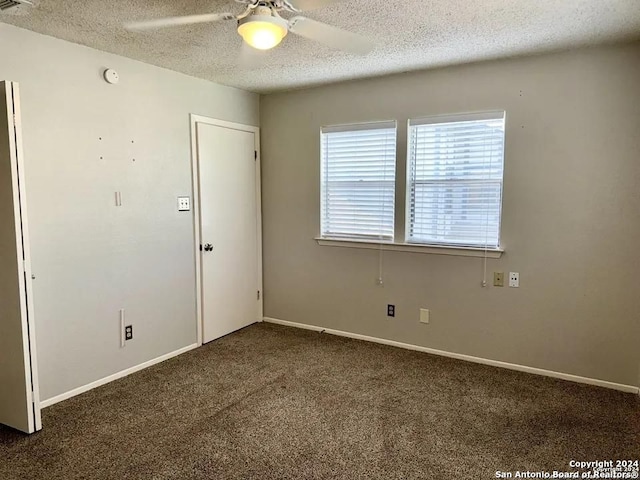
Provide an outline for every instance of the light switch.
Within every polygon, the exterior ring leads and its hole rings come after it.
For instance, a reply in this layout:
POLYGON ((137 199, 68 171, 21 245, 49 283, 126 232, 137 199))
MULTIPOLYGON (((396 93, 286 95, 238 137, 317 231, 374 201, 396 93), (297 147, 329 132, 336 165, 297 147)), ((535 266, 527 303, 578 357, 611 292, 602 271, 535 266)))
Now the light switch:
POLYGON ((190 211, 190 197, 186 196, 180 196, 182 197, 178 197, 178 211, 190 211))

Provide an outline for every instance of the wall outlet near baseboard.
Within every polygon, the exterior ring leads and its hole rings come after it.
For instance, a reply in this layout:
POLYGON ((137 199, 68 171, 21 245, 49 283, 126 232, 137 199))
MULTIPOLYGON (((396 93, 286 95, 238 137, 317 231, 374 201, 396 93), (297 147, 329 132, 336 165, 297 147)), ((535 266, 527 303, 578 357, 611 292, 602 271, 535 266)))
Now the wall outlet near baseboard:
POLYGON ((387 307, 387 316, 391 317, 395 317, 395 305, 391 304, 388 304, 387 307))
POLYGON ((430 320, 430 310, 421 308, 420 311, 420 317, 419 319, 420 323, 429 324, 430 320))
POLYGON ((129 326, 125 326, 125 341, 132 340, 133 338, 133 326, 131 325, 127 325, 129 326))

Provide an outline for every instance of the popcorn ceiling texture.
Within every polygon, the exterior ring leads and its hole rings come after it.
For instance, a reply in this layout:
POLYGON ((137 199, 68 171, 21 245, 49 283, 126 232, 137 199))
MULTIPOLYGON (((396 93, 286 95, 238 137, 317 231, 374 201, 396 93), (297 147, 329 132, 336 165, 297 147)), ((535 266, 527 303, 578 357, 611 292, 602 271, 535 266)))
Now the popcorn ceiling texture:
POLYGON ((171 28, 149 32, 128 32, 122 26, 127 21, 212 12, 241 12, 244 6, 231 0, 181 0, 161 2, 156 0, 133 0, 113 2, 102 0, 38 0, 27 16, 24 9, 13 14, 0 14, 0 21, 59 38, 223 84, 262 93, 392 73, 563 49, 594 44, 640 39, 640 0, 395 0, 349 0, 306 13, 310 17, 372 38, 378 45, 374 52, 363 58, 343 53, 291 34, 286 37, 280 46, 269 52, 248 53, 249 47, 244 48, 233 21, 171 28))

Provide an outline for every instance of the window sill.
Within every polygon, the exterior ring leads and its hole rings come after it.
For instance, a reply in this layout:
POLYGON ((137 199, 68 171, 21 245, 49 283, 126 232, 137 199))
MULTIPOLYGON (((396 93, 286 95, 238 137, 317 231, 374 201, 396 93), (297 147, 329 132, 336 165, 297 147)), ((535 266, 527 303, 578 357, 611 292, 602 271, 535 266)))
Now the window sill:
MULTIPOLYGON (((485 249, 474 247, 459 247, 432 245, 426 245, 402 243, 382 243, 365 240, 337 239, 323 238, 317 237, 315 239, 318 244, 322 246, 370 249, 376 250, 396 251, 427 254, 473 257, 485 257, 485 249)), ((505 251, 501 249, 486 249, 486 257, 496 259, 500 258, 505 251)))

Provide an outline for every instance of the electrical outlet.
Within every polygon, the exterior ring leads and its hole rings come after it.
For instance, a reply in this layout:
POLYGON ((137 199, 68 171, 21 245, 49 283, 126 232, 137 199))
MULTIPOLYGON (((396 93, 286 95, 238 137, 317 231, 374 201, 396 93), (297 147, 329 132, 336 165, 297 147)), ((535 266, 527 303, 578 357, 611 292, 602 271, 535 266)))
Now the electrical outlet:
POLYGON ((497 287, 503 287, 504 285, 504 272, 494 272, 494 274, 493 285, 497 287))
POLYGON ((387 316, 391 317, 395 317, 395 305, 389 304, 387 306, 387 316))
POLYGON ((178 197, 178 211, 189 211, 190 209, 190 197, 186 196, 180 196, 182 197, 178 197))
POLYGON ((421 308, 420 311, 420 320, 419 318, 420 323, 429 324, 430 318, 430 310, 421 308))
POLYGON ((132 340, 133 338, 133 326, 131 325, 129 325, 125 327, 125 341, 132 340))
POLYGON ((519 273, 517 272, 510 272, 509 275, 509 287, 516 288, 520 287, 519 286, 519 273))

